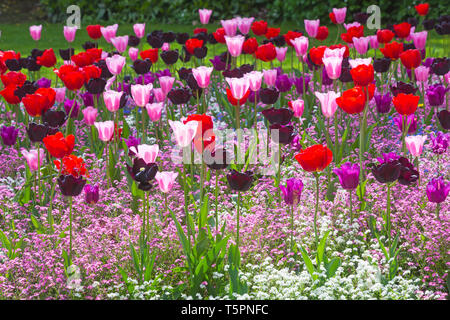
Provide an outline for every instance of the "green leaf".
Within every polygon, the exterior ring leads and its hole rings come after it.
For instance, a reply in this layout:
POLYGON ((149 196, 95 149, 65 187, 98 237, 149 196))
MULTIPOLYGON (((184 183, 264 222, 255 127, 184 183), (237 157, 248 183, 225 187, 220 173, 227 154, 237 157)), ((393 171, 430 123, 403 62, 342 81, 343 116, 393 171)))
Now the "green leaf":
POLYGON ((203 202, 200 210, 199 219, 199 226, 198 226, 200 229, 205 227, 206 225, 207 218, 209 211, 209 198, 207 197, 206 196, 203 202))
POLYGON ((307 269, 311 276, 313 280, 316 280, 318 276, 313 273, 315 273, 315 269, 310 258, 307 253, 305 249, 301 246, 300 249, 302 256, 303 260, 305 263, 307 269))
POLYGON ((333 258, 326 266, 327 274, 328 278, 330 278, 334 276, 337 270, 341 263, 341 262, 340 258, 333 258))
POLYGON ((326 241, 330 231, 327 231, 321 240, 317 249, 317 257, 316 255, 317 260, 317 264, 318 266, 322 263, 325 250, 326 241))

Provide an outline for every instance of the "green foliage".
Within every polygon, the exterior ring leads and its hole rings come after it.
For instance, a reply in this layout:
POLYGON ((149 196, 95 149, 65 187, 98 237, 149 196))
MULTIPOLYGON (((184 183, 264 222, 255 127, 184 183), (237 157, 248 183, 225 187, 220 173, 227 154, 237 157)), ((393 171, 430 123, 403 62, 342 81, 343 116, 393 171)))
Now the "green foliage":
MULTIPOLYGON (((311 0, 273 0, 236 1, 226 0, 222 1, 202 0, 187 1, 183 0, 145 0, 141 1, 123 0, 102 0, 97 2, 86 0, 80 0, 76 3, 81 9, 82 23, 95 23, 100 21, 123 22, 151 21, 161 23, 191 23, 198 20, 198 9, 203 8, 213 9, 211 22, 216 22, 221 19, 230 18, 236 15, 256 17, 258 19, 266 19, 271 22, 300 21, 304 19, 319 19, 326 24, 331 23, 328 15, 333 7, 338 8, 348 6, 347 22, 353 21, 352 15, 357 12, 366 11, 367 7, 375 3, 373 1, 363 0, 351 0, 344 2, 336 0, 325 2, 318 2, 311 0)), ((382 0, 375 4, 381 7, 382 24, 399 21, 411 16, 417 16, 414 5, 420 2, 382 0)), ((67 17, 66 8, 74 2, 70 0, 40 0, 41 7, 51 22, 63 22, 67 17)), ((437 0, 429 0, 430 8, 429 17, 434 18, 446 13, 445 3, 437 0)))

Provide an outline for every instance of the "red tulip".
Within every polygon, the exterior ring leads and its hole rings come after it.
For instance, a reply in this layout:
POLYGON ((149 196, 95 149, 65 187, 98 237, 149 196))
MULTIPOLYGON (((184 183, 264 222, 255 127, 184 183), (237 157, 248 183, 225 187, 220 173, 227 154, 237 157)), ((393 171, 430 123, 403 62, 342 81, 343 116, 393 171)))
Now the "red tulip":
POLYGON ((213 147, 215 140, 215 136, 213 132, 213 122, 211 117, 204 114, 200 115, 201 114, 194 114, 188 116, 186 120, 184 120, 184 124, 190 121, 196 121, 199 123, 197 128, 197 132, 194 138, 194 146, 198 152, 202 152, 204 149, 213 147))
POLYGON ((325 26, 320 26, 318 29, 318 31, 316 37, 317 40, 321 41, 325 40, 328 36, 329 35, 329 31, 327 27, 325 26))
POLYGON ((353 43, 353 38, 359 38, 364 36, 364 27, 362 24, 361 26, 357 26, 351 27, 348 29, 346 33, 341 34, 341 39, 348 43, 353 43))
POLYGON ((85 76, 83 72, 79 71, 73 71, 62 74, 60 77, 67 89, 74 91, 78 90, 84 85, 85 81, 85 76))
MULTIPOLYGON (((77 178, 81 176, 88 176, 88 173, 83 159, 75 156, 75 155, 70 154, 70 155, 63 157, 62 160, 63 165, 61 170, 61 174, 64 175, 71 175, 77 178)), ((60 169, 61 160, 54 160, 54 163, 58 170, 60 169)))
POLYGON ((12 104, 16 104, 20 103, 21 100, 14 94, 14 92, 18 87, 17 85, 13 84, 6 86, 0 93, 6 101, 7 103, 12 104))
POLYGON ((323 170, 332 162, 333 156, 331 150, 326 146, 320 145, 322 144, 317 144, 300 151, 300 153, 295 156, 295 158, 304 170, 310 172, 319 172, 323 170))
MULTIPOLYGON (((152 48, 139 52, 140 56, 143 60, 148 59, 149 59, 153 64, 157 62, 158 58, 158 53, 159 49, 157 48, 152 48)), ((201 40, 200 40, 200 41, 204 42, 201 40)))
POLYGON ((276 57, 276 51, 275 46, 271 43, 266 43, 268 44, 261 45, 258 47, 255 53, 256 58, 266 62, 274 60, 276 57))
POLYGON ((52 88, 40 88, 33 94, 27 94, 22 100, 23 103, 28 114, 33 117, 38 117, 40 116, 52 107, 55 101, 56 93, 52 88))
POLYGON ((413 114, 416 110, 420 99, 420 96, 416 96, 412 94, 405 94, 401 93, 394 97, 393 97, 392 101, 397 112, 402 115, 409 115, 413 114))
POLYGON ((213 32, 213 35, 216 41, 219 43, 225 44, 226 42, 225 37, 224 39, 225 33, 225 32, 224 28, 219 28, 215 31, 217 32, 213 32))
POLYGON ((38 57, 37 57, 36 61, 38 65, 41 65, 45 67, 53 67, 56 63, 56 57, 52 48, 48 49, 46 49, 42 55, 38 57))
POLYGON ((309 55, 312 62, 316 65, 323 65, 323 61, 322 60, 325 50, 328 47, 324 46, 323 46, 316 47, 312 47, 309 52, 309 55))
POLYGON ((191 38, 193 39, 188 39, 185 44, 187 50, 192 56, 194 53, 194 49, 197 48, 201 48, 203 45, 203 40, 195 39, 197 38, 191 38))
POLYGON ((88 34, 90 38, 94 39, 94 40, 98 39, 102 37, 101 28, 103 26, 99 25, 88 25, 86 28, 88 34))
POLYGON ((71 55, 71 60, 79 67, 83 67, 91 64, 94 62, 93 57, 92 55, 86 52, 81 52, 77 54, 72 56, 71 55))
POLYGON ((20 72, 19 72, 12 71, 5 74, 1 75, 1 80, 4 86, 12 85, 22 86, 26 80, 26 75, 20 72))
POLYGON ((44 138, 43 141, 46 148, 49 151, 50 155, 56 158, 61 159, 71 154, 73 150, 75 141, 75 137, 73 135, 69 135, 65 138, 61 132, 58 132, 54 135, 49 135, 44 138))
POLYGON ((0 74, 2 74, 8 70, 8 69, 5 64, 6 61, 10 59, 14 59, 19 60, 20 58, 20 54, 18 51, 17 53, 11 50, 7 51, 1 51, 0 49, 0 74))
POLYGON ((87 83, 88 83, 90 79, 96 79, 100 77, 101 75, 102 70, 98 67, 93 65, 90 65, 85 67, 81 69, 84 73, 85 78, 84 82, 87 83))
POLYGON ((267 39, 271 39, 278 36, 280 32, 280 28, 267 28, 267 33, 266 31, 265 36, 267 39))
POLYGON ((267 22, 262 20, 260 21, 256 21, 252 23, 251 29, 255 35, 260 36, 266 34, 267 32, 268 27, 267 26, 267 22))
POLYGON ((415 6, 416 11, 420 16, 424 16, 428 14, 429 8, 429 4, 427 3, 422 3, 424 4, 419 4, 415 6))
POLYGON ((354 114, 361 113, 364 109, 366 103, 366 99, 364 91, 359 87, 354 87, 343 92, 342 96, 336 98, 336 102, 340 108, 344 111, 349 114, 354 114))
POLYGON ((407 23, 408 22, 404 22, 399 24, 394 25, 394 31, 397 37, 400 38, 406 38, 409 36, 411 28, 411 24, 407 23))
POLYGON ((208 32, 207 28, 195 28, 193 32, 194 34, 195 35, 196 35, 200 33, 208 33, 208 32))
POLYGON ((257 38, 248 38, 243 44, 243 46, 242 51, 246 54, 251 54, 255 53, 258 47, 258 43, 256 39, 257 38))
POLYGON ((374 70, 373 65, 366 65, 362 64, 350 70, 350 71, 354 84, 360 86, 366 86, 374 81, 374 70))
POLYGON ((373 98, 376 86, 372 83, 369 84, 369 85, 362 87, 357 85, 357 86, 354 87, 362 91, 363 91, 364 97, 367 98, 367 91, 368 89, 369 97, 369 102, 373 98))
POLYGON ((420 51, 416 49, 412 49, 404 51, 400 54, 400 58, 403 65, 408 69, 414 69, 421 65, 421 60, 422 60, 420 51))
POLYGON ((90 55, 93 62, 96 62, 100 60, 102 55, 102 49, 96 48, 89 48, 91 49, 87 49, 86 52, 87 53, 90 55))
POLYGON ((335 17, 334 12, 330 12, 329 15, 329 17, 330 19, 333 24, 337 24, 337 22, 335 17))
POLYGON ((391 42, 395 34, 390 30, 388 29, 384 29, 382 30, 378 30, 376 36, 377 34, 377 41, 380 43, 386 43, 384 44, 391 42))
POLYGON ((403 50, 403 43, 395 42, 394 40, 394 42, 386 44, 384 48, 380 48, 380 50, 385 57, 393 60, 397 60, 399 58, 400 54, 403 50))
MULTIPOLYGON (((238 100, 234 98, 230 89, 228 87, 226 90, 228 100, 233 106, 237 106, 238 104, 238 100)), ((239 100, 239 105, 241 106, 246 103, 247 100, 249 96, 250 92, 250 90, 247 90, 246 94, 239 100)))
POLYGON ((293 40, 297 38, 302 36, 303 34, 300 32, 293 31, 289 31, 284 35, 285 41, 289 47, 290 46, 293 47, 293 43, 292 45, 291 40, 293 40))

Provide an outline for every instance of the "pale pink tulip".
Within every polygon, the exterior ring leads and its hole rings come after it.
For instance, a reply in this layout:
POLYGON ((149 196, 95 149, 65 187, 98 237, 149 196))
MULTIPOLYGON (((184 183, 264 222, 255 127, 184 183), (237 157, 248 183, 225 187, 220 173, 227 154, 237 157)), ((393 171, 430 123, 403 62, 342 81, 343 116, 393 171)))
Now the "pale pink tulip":
POLYGON ((298 118, 299 118, 302 116, 304 109, 304 102, 302 99, 298 99, 296 100, 290 101, 289 106, 292 110, 294 112, 294 116, 298 118))
POLYGON ((321 108, 324 115, 327 118, 333 117, 337 108, 336 98, 340 96, 340 94, 333 91, 329 91, 326 93, 315 92, 315 95, 319 100, 321 104, 321 108))
POLYGON ((118 24, 114 24, 106 27, 101 27, 101 32, 105 40, 109 43, 111 43, 111 39, 115 37, 118 28, 118 24))
POLYGON ((40 148, 37 150, 38 149, 32 149, 28 151, 22 147, 20 150, 22 154, 25 158, 27 163, 30 170, 30 171, 34 171, 38 170, 39 167, 42 167, 44 158, 45 158, 45 153, 44 149, 40 148), (38 151, 39 149, 39 166, 38 163, 38 151))
POLYGON ((158 102, 156 103, 146 104, 146 106, 145 106, 149 117, 151 121, 159 121, 161 117, 163 106, 164 108, 164 103, 162 102, 158 102))
POLYGON ((427 137, 426 135, 417 135, 415 136, 409 136, 405 137, 405 140, 406 146, 411 155, 415 157, 419 157, 422 154, 424 142, 426 141, 427 137))
POLYGON ((428 81, 429 73, 429 68, 425 66, 419 66, 414 70, 415 74, 416 80, 422 82, 426 82, 428 81))
POLYGON ((358 22, 352 22, 354 23, 346 24, 345 23, 343 24, 346 30, 347 30, 352 27, 358 27, 362 25, 358 22))
POLYGON ((145 23, 138 23, 133 25, 133 29, 135 33, 136 37, 140 38, 141 40, 145 35, 145 23))
POLYGON ((309 44, 309 40, 308 38, 304 36, 301 36, 292 40, 291 39, 291 43, 294 47, 297 56, 300 57, 304 56, 307 52, 309 44))
POLYGON ((131 94, 133 99, 137 106, 142 107, 144 107, 149 101, 151 92, 153 88, 152 84, 143 85, 137 84, 131 86, 131 94))
POLYGON ((120 36, 111 38, 111 42, 118 52, 121 53, 125 52, 126 48, 127 48, 129 37, 130 36, 126 35, 124 36, 120 36))
POLYGON ((333 8, 332 11, 334 13, 335 19, 337 24, 341 24, 345 21, 347 9, 346 7, 342 8, 333 8))
POLYGON ((238 19, 238 27, 240 31, 243 35, 247 35, 249 32, 251 28, 251 26, 254 20, 254 17, 250 17, 250 18, 245 17, 243 18, 238 19))
POLYGON ((225 78, 230 87, 231 92, 233 97, 238 100, 242 99, 249 89, 250 84, 248 78, 244 77, 240 78, 225 78))
POLYGON ((158 171, 155 176, 156 181, 157 180, 159 188, 161 192, 166 193, 170 192, 173 187, 176 177, 177 179, 178 173, 176 172, 170 172, 168 171, 164 172, 160 172, 158 171))
POLYGON ((320 20, 319 19, 315 20, 308 20, 304 19, 305 29, 310 38, 314 38, 317 36, 318 30, 320 24, 320 20))
POLYGON ((342 62, 343 59, 339 57, 328 57, 322 59, 325 68, 328 76, 330 79, 335 80, 339 78, 341 74, 342 62))
POLYGON ((370 65, 372 62, 372 58, 358 58, 356 59, 351 59, 350 58, 349 63, 351 67, 351 68, 355 68, 360 65, 370 65))
POLYGON ((326 48, 324 52, 323 58, 337 57, 338 58, 343 59, 346 50, 345 46, 344 48, 338 48, 334 49, 326 48))
POLYGON ((153 91, 154 97, 156 100, 156 102, 164 102, 165 100, 167 95, 164 92, 162 88, 153 88, 153 91))
POLYGON ((368 37, 363 37, 357 38, 353 37, 353 43, 356 50, 360 55, 363 55, 368 51, 369 39, 368 37))
POLYGON ((245 37, 241 35, 237 35, 239 36, 225 36, 225 40, 227 45, 228 50, 231 56, 235 57, 239 56, 242 52, 243 42, 244 44, 245 38, 245 37))
POLYGON ((120 108, 120 104, 121 98, 123 94, 123 91, 119 92, 112 90, 108 90, 103 93, 103 96, 105 104, 107 109, 112 112, 116 112, 120 108))
POLYGON ((264 83, 269 87, 273 87, 275 84, 277 76, 277 70, 275 69, 272 69, 268 70, 263 70, 263 75, 264 83))
POLYGON ((379 46, 378 39, 376 35, 370 35, 372 36, 368 36, 370 45, 372 49, 376 49, 380 47, 379 46))
POLYGON ((170 44, 166 42, 164 42, 161 48, 162 51, 169 51, 170 49, 170 44))
POLYGON ((288 49, 288 47, 276 47, 276 57, 278 61, 282 62, 284 61, 286 57, 286 53, 288 49))
POLYGON ((55 92, 56 92, 55 99, 56 102, 61 103, 65 101, 66 88, 64 87, 60 88, 54 88, 55 92))
POLYGON ((124 66, 126 62, 126 58, 120 55, 115 54, 114 56, 106 58, 106 64, 108 68, 108 69, 113 75, 117 75, 121 73, 122 69, 124 66))
POLYGON ((33 40, 38 41, 39 41, 41 37, 42 25, 32 25, 34 26, 30 26, 29 29, 30 34, 33 40))
POLYGON ((158 155, 159 151, 159 147, 157 144, 149 145, 145 144, 141 144, 139 145, 130 147, 130 151, 134 152, 138 158, 142 159, 147 164, 154 163, 158 155))
POLYGON ((108 142, 112 139, 114 132, 115 127, 113 121, 106 121, 102 122, 94 122, 94 126, 97 128, 98 132, 99 138, 101 141, 108 142))
POLYGON ((261 87, 263 77, 263 73, 259 71, 252 71, 250 72, 245 74, 244 77, 246 77, 249 81, 249 86, 250 90, 254 92, 259 91, 259 90, 261 87))
POLYGON ((213 67, 199 66, 201 67, 193 68, 192 71, 193 77, 194 77, 199 87, 204 89, 208 87, 210 83, 210 77, 213 70, 213 67))
POLYGON ((422 31, 420 32, 419 32, 411 34, 411 37, 413 41, 414 45, 418 50, 422 50, 425 48, 427 39, 427 31, 422 31))
POLYGON ((166 96, 171 89, 172 89, 175 79, 174 77, 166 76, 161 76, 163 77, 159 77, 159 81, 161 89, 162 89, 165 96, 166 96))
POLYGON ((63 31, 64 36, 67 42, 72 42, 74 41, 77 29, 77 27, 76 26, 72 27, 68 26, 64 26, 63 31))
POLYGON ((415 33, 415 26, 412 26, 410 30, 410 32, 408 36, 408 37, 405 38, 405 41, 413 41, 412 35, 415 33))
POLYGON ((84 122, 88 125, 93 125, 96 121, 96 119, 98 114, 98 110, 92 106, 85 107, 82 111, 84 118, 84 122))
POLYGON ((138 48, 130 47, 128 51, 129 56, 132 61, 134 61, 138 59, 139 48, 138 50, 138 48))
POLYGON ((225 34, 226 35, 230 37, 232 37, 236 35, 237 29, 237 21, 234 19, 230 19, 226 20, 221 20, 222 27, 224 28, 225 34))
POLYGON ((197 132, 198 122, 199 121, 190 121, 185 124, 184 123, 180 121, 176 121, 168 120, 169 124, 173 131, 177 145, 182 148, 189 146, 197 132))
POLYGON ((206 9, 199 9, 199 15, 201 24, 208 24, 212 13, 212 10, 206 9))

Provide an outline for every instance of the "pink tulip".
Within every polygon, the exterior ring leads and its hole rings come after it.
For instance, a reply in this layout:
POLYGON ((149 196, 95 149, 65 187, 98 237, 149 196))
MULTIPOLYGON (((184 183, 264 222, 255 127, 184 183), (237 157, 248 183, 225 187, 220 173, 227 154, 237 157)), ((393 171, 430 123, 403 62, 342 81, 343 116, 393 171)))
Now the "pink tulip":
POLYGON ((139 145, 130 147, 130 151, 134 152, 138 158, 142 159, 147 164, 154 163, 158 155, 159 151, 159 147, 157 144, 149 145, 145 144, 141 144, 139 145))
POLYGON ((115 37, 118 28, 118 24, 114 24, 106 27, 101 27, 101 32, 105 40, 109 43, 111 43, 111 39, 115 37))
POLYGON ((368 51, 369 39, 368 37, 363 37, 357 38, 353 37, 353 43, 356 50, 360 55, 363 55, 368 51))
POLYGON ((166 42, 164 42, 161 48, 162 51, 169 51, 170 49, 170 44, 166 42))
POLYGON ((168 92, 172 89, 175 79, 174 77, 164 76, 163 76, 159 78, 159 80, 160 86, 163 91, 164 95, 167 96, 168 92))
POLYGON ((95 108, 91 106, 85 107, 82 111, 84 118, 84 122, 88 125, 93 125, 95 122, 98 114, 98 110, 95 108))
POLYGON ((56 102, 61 103, 65 101, 65 98, 66 88, 64 87, 60 88, 54 88, 55 92, 56 92, 55 99, 56 102))
POLYGON ((124 66, 126 62, 126 58, 120 55, 115 54, 114 56, 106 58, 106 64, 108 68, 108 69, 113 75, 117 75, 121 73, 122 69, 124 66))
POLYGON ((144 107, 149 101, 151 92, 153 88, 152 84, 143 85, 137 84, 131 86, 131 94, 136 105, 140 107, 144 107))
POLYGON ((231 92, 233 97, 238 100, 242 99, 249 89, 250 84, 248 78, 244 77, 240 78, 225 78, 230 87, 231 92))
POLYGON ((108 90, 103 93, 103 96, 105 104, 107 109, 112 112, 116 112, 120 108, 120 104, 121 98, 123 94, 123 91, 119 92, 112 90, 108 90))
POLYGON ((38 150, 36 149, 32 149, 28 151, 22 147, 20 150, 22 154, 25 158, 29 167, 30 171, 34 171, 38 170, 39 167, 42 167, 43 161, 45 157, 45 153, 44 149, 40 148, 39 149, 39 166, 38 163, 38 150))
POLYGON ((341 24, 345 21, 347 9, 346 7, 342 8, 333 8, 332 11, 334 13, 335 19, 337 24, 341 24))
POLYGON ((106 83, 105 87, 105 91, 111 90, 110 89, 112 85, 116 79, 116 76, 112 76, 114 77, 109 78, 106 83))
POLYGON ((296 55, 299 57, 306 55, 308 48, 309 44, 309 40, 307 37, 303 36, 291 40, 291 44, 293 45, 296 52, 296 55))
POLYGON ((448 72, 444 75, 444 78, 447 84, 450 84, 450 71, 448 72))
POLYGON ((40 40, 41 37, 42 25, 33 25, 35 26, 30 26, 29 29, 30 34, 33 40, 37 41, 40 40))
POLYGON ((251 28, 251 26, 254 20, 254 17, 247 18, 246 17, 238 19, 238 27, 240 31, 243 35, 247 35, 249 32, 251 28))
POLYGON ((372 36, 368 36, 369 40, 369 41, 371 48, 375 49, 379 48, 379 46, 378 39, 376 35, 370 35, 372 36))
POLYGON ((208 24, 212 13, 212 10, 206 9, 199 9, 199 15, 201 24, 208 24))
POLYGON ((129 56, 132 61, 134 61, 138 59, 138 57, 139 49, 132 47, 130 47, 128 51, 129 56))
POLYGON ((428 81, 429 73, 429 68, 424 66, 419 66, 414 70, 415 74, 416 80, 422 82, 426 82, 428 81))
POLYGON ((243 42, 244 44, 245 38, 245 37, 241 35, 237 35, 239 36, 235 36, 229 37, 231 36, 225 36, 225 38, 228 50, 231 56, 235 57, 239 56, 242 52, 243 42))
POLYGON ((264 83, 269 87, 273 87, 275 84, 277 76, 277 70, 275 69, 272 69, 268 70, 263 70, 263 75, 264 83))
POLYGON ((337 57, 338 58, 343 59, 346 50, 345 46, 344 48, 340 48, 334 49, 326 48, 324 52, 323 58, 337 57))
POLYGON ((161 117, 162 111, 164 104, 163 102, 158 102, 156 103, 146 104, 146 106, 145 106, 149 117, 151 121, 159 121, 161 117))
POLYGON ((101 141, 108 142, 112 139, 114 132, 115 127, 113 121, 106 121, 102 122, 94 122, 94 126, 97 128, 98 132, 99 138, 101 141))
POLYGON ((352 27, 357 27, 361 26, 361 24, 357 22, 352 22, 354 23, 346 24, 345 23, 343 24, 346 30, 347 30, 352 27))
POLYGON ((328 57, 322 59, 325 68, 328 76, 330 79, 335 80, 339 78, 341 74, 342 61, 343 59, 339 57, 328 57))
POLYGON ((420 31, 422 32, 412 33, 411 35, 414 45, 418 50, 422 50, 425 48, 427 39, 427 31, 420 31))
POLYGON ((370 65, 372 62, 372 58, 364 58, 366 59, 360 58, 356 58, 358 59, 351 59, 350 58, 349 63, 351 67, 351 68, 355 68, 360 65, 370 65))
POLYGON ((234 19, 231 19, 227 20, 221 20, 222 27, 224 28, 225 34, 226 35, 230 37, 232 37, 236 35, 237 29, 237 21, 234 19))
POLYGON ((315 20, 306 20, 306 19, 304 20, 305 28, 306 32, 308 33, 309 37, 314 38, 317 36, 318 30, 320 24, 320 20, 319 19, 315 20))
POLYGON ((155 176, 156 181, 157 180, 159 188, 161 192, 166 193, 170 192, 173 187, 176 177, 177 179, 178 173, 176 172, 157 172, 155 176))
POLYGON ((246 77, 249 81, 249 86, 250 90, 254 92, 259 91, 259 90, 261 87, 263 77, 263 73, 259 71, 252 71, 250 72, 245 74, 244 77, 246 77))
POLYGON ((302 116, 304 109, 304 102, 302 99, 298 99, 296 100, 290 101, 289 105, 292 110, 293 110, 294 114, 295 117, 299 118, 302 116))
POLYGON ((210 83, 210 77, 213 70, 213 67, 199 66, 201 67, 193 68, 192 71, 193 77, 194 77, 199 87, 204 89, 208 87, 210 83))
POLYGON ((277 56, 276 57, 278 61, 282 62, 284 61, 286 57, 286 53, 288 49, 288 47, 280 47, 282 48, 276 47, 276 52, 277 56))
POLYGON ((162 88, 153 88, 153 93, 156 100, 156 102, 164 102, 166 98, 167 95, 164 92, 162 88))
POLYGON ((141 39, 145 36, 145 23, 141 23, 141 24, 138 23, 133 25, 133 29, 135 33, 136 36, 141 39))
POLYGON ((422 135, 418 135, 414 136, 409 136, 405 137, 405 142, 408 150, 411 154, 411 155, 415 157, 419 157, 422 154, 424 142, 426 141, 427 137, 426 135, 420 136, 422 135))
POLYGON ((129 37, 127 34, 126 36, 122 36, 116 37, 111 38, 111 42, 116 49, 119 53, 123 53, 126 49, 128 44, 129 37))
POLYGON ((321 104, 321 108, 324 115, 327 118, 333 117, 337 108, 336 98, 340 96, 340 94, 333 91, 329 91, 326 93, 315 92, 315 95, 319 100, 321 104))
POLYGON ((72 27, 68 26, 64 26, 63 31, 63 32, 65 39, 69 42, 73 42, 75 38, 76 30, 77 32, 77 28, 76 26, 72 27))
POLYGON ((415 33, 415 26, 412 26, 410 30, 410 32, 408 36, 408 37, 405 38, 405 41, 413 41, 412 35, 415 33))
POLYGON ((189 146, 197 132, 198 122, 199 121, 190 121, 185 124, 184 123, 180 121, 176 121, 168 120, 170 126, 174 132, 175 139, 178 146, 182 148, 189 146))

